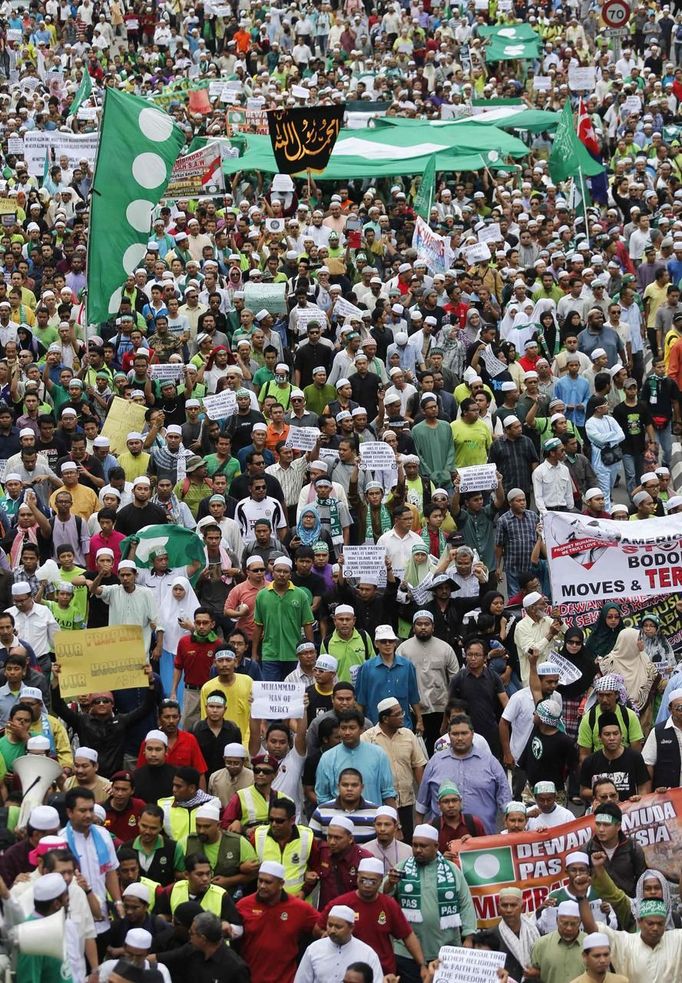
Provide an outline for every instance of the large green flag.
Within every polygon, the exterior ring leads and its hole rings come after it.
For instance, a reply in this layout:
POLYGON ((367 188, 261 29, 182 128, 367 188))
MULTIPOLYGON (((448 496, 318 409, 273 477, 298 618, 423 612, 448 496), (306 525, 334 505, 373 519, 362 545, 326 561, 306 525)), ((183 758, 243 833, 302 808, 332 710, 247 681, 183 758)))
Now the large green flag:
POLYGON ((87 275, 88 286, 87 315, 89 323, 101 323, 118 311, 124 279, 135 270, 144 257, 151 227, 152 212, 164 193, 174 164, 184 144, 184 135, 171 117, 142 98, 107 88, 105 94, 100 137, 92 190, 87 275))
POLYGON ((88 68, 84 68, 80 85, 72 102, 68 111, 68 115, 75 116, 81 106, 90 96, 92 92, 92 80, 87 69, 88 68))
POLYGON ((432 205, 434 199, 436 170, 436 156, 434 153, 429 159, 423 172, 419 189, 414 199, 414 210, 424 221, 428 222, 432 205))
POLYGON ((570 100, 566 99, 555 134, 549 161, 549 170, 553 182, 558 183, 572 177, 589 177, 602 173, 604 167, 595 161, 579 139, 575 129, 570 100))
POLYGON ((120 546, 122 558, 127 558, 133 541, 137 543, 135 561, 138 567, 152 568, 155 550, 163 549, 168 553, 169 568, 179 568, 199 563, 198 567, 191 579, 194 585, 206 565, 206 555, 203 541, 198 534, 184 527, 172 524, 145 526, 136 534, 121 541, 120 546))

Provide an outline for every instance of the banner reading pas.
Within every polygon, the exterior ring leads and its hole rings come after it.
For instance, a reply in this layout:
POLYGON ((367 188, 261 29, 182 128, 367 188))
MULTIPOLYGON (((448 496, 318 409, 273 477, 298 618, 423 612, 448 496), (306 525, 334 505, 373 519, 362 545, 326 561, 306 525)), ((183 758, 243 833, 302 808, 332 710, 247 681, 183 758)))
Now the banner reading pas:
POLYGON ((544 517, 543 526, 554 604, 586 600, 617 600, 621 597, 654 597, 682 589, 682 517, 675 515, 628 523, 596 519, 580 515, 551 512, 544 517))
MULTIPOLYGON (((489 927, 497 922, 499 890, 506 886, 522 887, 524 895, 524 912, 535 913, 549 892, 564 886, 568 879, 563 874, 565 858, 571 852, 584 850, 593 833, 594 816, 590 815, 539 833, 526 832, 470 838, 460 845, 458 862, 471 891, 479 927, 489 927)), ((680 850, 682 846, 682 789, 676 788, 662 794, 649 794, 639 801, 621 803, 623 814, 623 832, 644 849, 648 866, 660 870, 670 879, 677 880, 680 870, 680 850)))

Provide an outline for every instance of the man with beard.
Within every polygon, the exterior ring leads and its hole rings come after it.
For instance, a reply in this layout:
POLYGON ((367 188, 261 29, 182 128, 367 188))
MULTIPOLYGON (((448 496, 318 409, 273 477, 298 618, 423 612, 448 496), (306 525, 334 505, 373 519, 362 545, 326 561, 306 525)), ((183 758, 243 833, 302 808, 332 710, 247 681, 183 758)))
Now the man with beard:
POLYGON ((258 870, 258 862, 255 851, 247 839, 241 835, 219 829, 220 812, 217 806, 208 803, 199 807, 195 815, 195 824, 196 832, 186 837, 182 843, 186 855, 200 853, 206 856, 211 866, 213 883, 231 892, 240 886, 251 882, 258 870))

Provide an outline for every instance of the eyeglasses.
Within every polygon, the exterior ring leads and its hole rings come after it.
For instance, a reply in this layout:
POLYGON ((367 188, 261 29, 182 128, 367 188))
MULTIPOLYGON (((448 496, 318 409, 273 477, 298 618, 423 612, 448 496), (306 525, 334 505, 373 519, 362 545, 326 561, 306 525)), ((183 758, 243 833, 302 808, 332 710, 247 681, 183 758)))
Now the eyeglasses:
POLYGON ((269 775, 274 774, 274 770, 269 768, 255 767, 253 770, 254 774, 269 775))
POLYGON ((269 820, 271 824, 279 825, 284 824, 287 822, 288 817, 274 818, 276 817, 270 817, 269 820))
POLYGON ((251 568, 247 568, 253 573, 264 573, 265 569, 265 567, 257 567, 259 568, 249 567, 251 568))
POLYGON ((565 644, 570 645, 580 645, 581 641, 578 639, 567 639, 565 643, 565 644))

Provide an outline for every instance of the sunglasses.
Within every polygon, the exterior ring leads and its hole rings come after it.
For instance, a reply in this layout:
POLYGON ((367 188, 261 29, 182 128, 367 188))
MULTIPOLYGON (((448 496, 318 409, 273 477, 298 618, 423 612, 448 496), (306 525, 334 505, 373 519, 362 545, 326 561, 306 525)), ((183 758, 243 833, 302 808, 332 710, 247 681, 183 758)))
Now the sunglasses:
POLYGON ((92 701, 93 706, 94 705, 100 705, 111 704, 112 701, 106 698, 97 698, 92 701))
POLYGON ((265 571, 265 567, 261 567, 255 568, 251 567, 248 569, 252 572, 257 573, 261 573, 265 571))
POLYGON ((254 774, 269 775, 274 774, 274 770, 269 768, 255 767, 253 770, 254 774))

